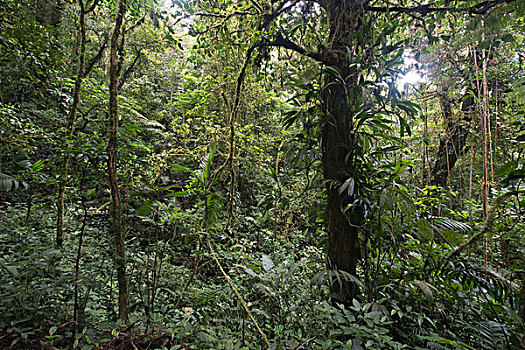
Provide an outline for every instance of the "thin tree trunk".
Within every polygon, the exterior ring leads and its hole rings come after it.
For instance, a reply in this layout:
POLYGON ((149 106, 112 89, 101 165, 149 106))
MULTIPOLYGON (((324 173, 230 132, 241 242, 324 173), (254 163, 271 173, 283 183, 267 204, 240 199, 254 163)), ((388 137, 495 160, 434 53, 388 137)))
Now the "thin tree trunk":
POLYGON ((116 166, 117 140, 118 126, 118 79, 122 68, 124 36, 123 23, 127 5, 125 0, 117 0, 116 7, 118 10, 114 29, 112 34, 110 50, 110 66, 109 107, 108 136, 107 152, 108 156, 107 164, 108 168, 108 174, 111 191, 112 209, 111 234, 114 238, 115 242, 115 259, 119 292, 118 304, 119 308, 119 317, 123 325, 127 322, 127 301, 128 297, 126 271, 125 244, 125 232, 122 217, 122 205, 118 183, 118 176, 116 166))
POLYGON ((525 278, 522 278, 521 281, 521 285, 519 297, 519 308, 518 312, 520 316, 522 321, 525 323, 525 278))
MULTIPOLYGON (((74 299, 73 320, 78 323, 84 323, 84 314, 85 308, 82 307, 79 301, 79 297, 80 291, 79 292, 80 276, 80 264, 82 255, 83 241, 86 228, 87 224, 88 214, 85 195, 82 191, 83 191, 84 183, 86 172, 86 166, 83 167, 82 173, 82 177, 80 181, 79 188, 80 193, 81 191, 81 197, 83 212, 83 218, 81 228, 79 234, 77 250, 77 255, 75 261, 74 291, 74 299)), ((79 328, 77 323, 74 328, 72 339, 74 340, 77 334, 79 328)))
POLYGON ((498 134, 499 114, 499 103, 498 84, 498 78, 496 75, 495 90, 495 119, 494 124, 495 128, 494 143, 495 148, 497 149, 498 145, 498 134))
POLYGON ((478 107, 480 119, 481 129, 482 144, 483 176, 481 187, 481 191, 480 191, 483 209, 483 220, 487 219, 488 211, 488 204, 486 200, 485 192, 486 188, 486 154, 485 150, 486 142, 486 134, 484 112, 483 100, 482 89, 480 85, 480 75, 477 57, 477 52, 475 49, 474 54, 474 58, 476 70, 476 80, 478 100, 478 107))
MULTIPOLYGON (((428 186, 430 185, 431 173, 430 160, 429 153, 428 144, 429 143, 425 142, 424 153, 425 151, 425 156, 427 167, 427 172, 426 181, 424 182, 424 186, 428 186)), ((424 133, 425 141, 428 137, 428 114, 426 102, 425 103, 425 116, 426 114, 425 120, 424 129, 424 133)))
MULTIPOLYGON (((489 196, 491 185, 488 174, 489 158, 490 129, 489 120, 489 96, 487 79, 486 75, 488 58, 485 50, 483 50, 483 59, 482 63, 483 67, 483 176, 484 180, 483 203, 483 208, 488 208, 489 196)), ((488 264, 488 259, 490 243, 488 234, 485 234, 484 241, 484 267, 486 268, 488 264)))
MULTIPOLYGON (((448 141, 446 145, 446 149, 447 171, 447 182, 449 182, 450 177, 451 173, 450 160, 450 151, 448 145, 448 141)), ((449 208, 452 212, 453 208, 452 197, 452 194, 449 190, 449 208)), ((450 189, 450 184, 446 184, 448 189, 449 187, 450 189)), ((449 137, 448 135, 447 138, 449 137)))
MULTIPOLYGON (((473 173, 474 151, 474 146, 475 138, 471 137, 470 154, 470 158, 469 181, 469 206, 468 210, 469 216, 469 224, 472 228, 473 223, 472 222, 472 199, 473 177, 473 173)), ((473 118, 470 120, 470 124, 471 134, 474 135, 473 118)), ((469 245, 468 250, 468 261, 470 261, 470 257, 471 251, 469 245)), ((469 230, 468 235, 468 239, 470 242, 471 235, 469 230)))
POLYGON ((426 178, 425 174, 426 170, 426 166, 427 146, 426 142, 427 132, 427 122, 426 122, 428 114, 427 113, 426 100, 425 103, 425 116, 424 114, 425 119, 424 130, 424 134, 423 136, 425 141, 424 146, 422 152, 422 162, 421 179, 421 183, 420 187, 422 188, 426 186, 426 178))
MULTIPOLYGON (((73 135, 77 117, 77 113, 80 100, 80 94, 84 77, 86 42, 86 34, 85 15, 87 14, 83 0, 79 0, 80 10, 79 27, 78 40, 80 47, 78 60, 79 62, 74 87, 73 102, 68 117, 67 138, 70 139, 73 135)), ((64 200, 67 182, 70 158, 70 154, 67 154, 63 160, 62 169, 62 173, 59 186, 57 202, 56 246, 60 248, 63 246, 64 238, 63 228, 64 222, 64 200)))
MULTIPOLYGON (((480 75, 476 50, 475 52, 475 63, 477 80, 476 81, 478 89, 478 102, 481 125, 482 143, 482 169, 483 173, 481 191, 481 196, 483 212, 483 219, 486 220, 488 216, 488 183, 487 160, 487 127, 486 123, 487 105, 487 99, 484 81, 483 82, 483 92, 480 85, 480 75)), ((484 267, 487 268, 488 258, 488 236, 486 233, 483 240, 484 262, 484 267)), ((483 50, 483 59, 482 64, 485 65, 485 53, 483 50)))
POLYGON ((490 177, 491 183, 490 181, 491 188, 494 183, 494 171, 492 135, 491 127, 491 123, 489 97, 489 90, 487 78, 487 69, 489 57, 485 57, 483 64, 483 79, 484 83, 485 105, 485 114, 488 137, 488 143, 490 159, 490 177))

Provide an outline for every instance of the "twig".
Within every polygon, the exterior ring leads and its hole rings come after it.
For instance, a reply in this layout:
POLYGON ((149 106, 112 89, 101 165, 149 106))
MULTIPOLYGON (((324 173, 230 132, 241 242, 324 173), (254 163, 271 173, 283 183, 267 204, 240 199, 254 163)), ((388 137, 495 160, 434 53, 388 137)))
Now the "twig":
POLYGON ((190 276, 182 290, 176 303, 174 308, 177 309, 181 302, 184 294, 188 288, 193 279, 200 269, 213 260, 209 260, 199 265, 198 262, 193 272, 190 276))
POLYGON ((296 350, 298 350, 302 348, 307 344, 309 343, 317 337, 315 336, 307 340, 297 347, 296 350))
POLYGON ((207 237, 207 243, 213 258, 228 283, 235 294, 237 298, 242 305, 251 320, 254 324, 258 332, 262 337, 268 347, 271 345, 267 337, 258 324, 250 310, 235 286, 229 276, 224 270, 221 264, 216 256, 217 255, 214 250, 209 240, 209 237, 207 237))

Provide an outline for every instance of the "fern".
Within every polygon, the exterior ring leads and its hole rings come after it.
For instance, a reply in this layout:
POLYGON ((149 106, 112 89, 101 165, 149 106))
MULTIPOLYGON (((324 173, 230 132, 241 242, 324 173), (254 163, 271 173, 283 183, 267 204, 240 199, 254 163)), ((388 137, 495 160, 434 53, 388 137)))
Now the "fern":
POLYGON ((460 232, 462 233, 467 232, 471 230, 470 226, 464 223, 451 219, 444 217, 431 216, 429 219, 431 222, 433 227, 435 228, 439 228, 451 230, 456 232, 460 232))
POLYGON ((29 186, 25 181, 22 181, 18 180, 12 176, 5 174, 0 172, 0 191, 2 192, 6 192, 15 191, 19 189, 21 187, 26 190, 30 187, 29 186))

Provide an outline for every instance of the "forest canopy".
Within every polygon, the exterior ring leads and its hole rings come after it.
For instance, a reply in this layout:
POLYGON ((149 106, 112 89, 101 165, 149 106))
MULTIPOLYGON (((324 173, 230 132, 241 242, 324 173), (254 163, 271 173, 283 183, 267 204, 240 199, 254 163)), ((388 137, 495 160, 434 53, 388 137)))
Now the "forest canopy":
POLYGON ((525 349, 525 0, 170 0, 0 0, 0 315, 0 349, 525 349))

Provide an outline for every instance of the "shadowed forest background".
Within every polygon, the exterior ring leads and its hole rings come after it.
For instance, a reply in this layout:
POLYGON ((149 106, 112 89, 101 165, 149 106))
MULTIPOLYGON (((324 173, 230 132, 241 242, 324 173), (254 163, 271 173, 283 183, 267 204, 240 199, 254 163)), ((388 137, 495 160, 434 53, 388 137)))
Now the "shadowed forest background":
POLYGON ((525 0, 243 0, 0 0, 0 349, 525 349, 525 0))

